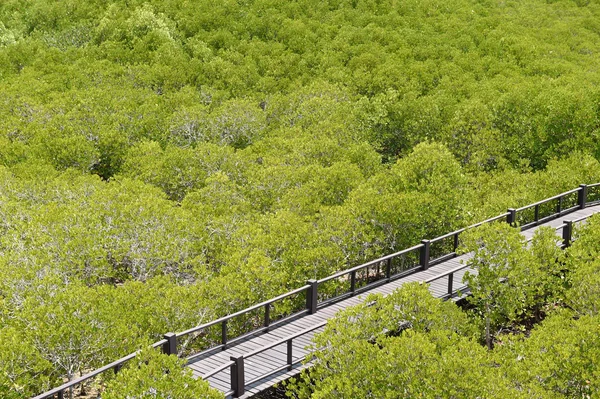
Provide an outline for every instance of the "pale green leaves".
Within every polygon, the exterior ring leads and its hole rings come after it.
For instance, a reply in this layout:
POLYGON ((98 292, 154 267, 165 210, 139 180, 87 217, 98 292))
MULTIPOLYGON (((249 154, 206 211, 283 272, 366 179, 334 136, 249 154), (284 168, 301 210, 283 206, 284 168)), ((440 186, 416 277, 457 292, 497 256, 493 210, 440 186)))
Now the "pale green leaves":
POLYGON ((206 381, 192 377, 191 369, 184 367, 184 362, 173 356, 167 356, 159 353, 153 349, 149 348, 142 351, 108 384, 106 391, 101 394, 104 399, 143 399, 147 398, 162 399, 216 399, 224 397, 221 393, 211 388, 206 381))
POLYGON ((471 294, 467 299, 475 308, 477 313, 485 325, 485 336, 488 347, 492 347, 492 337, 504 327, 511 324, 516 324, 528 317, 540 318, 543 306, 561 300, 565 286, 563 268, 561 264, 562 254, 557 246, 558 240, 554 229, 542 227, 535 234, 530 247, 522 234, 516 229, 504 223, 484 225, 464 235, 463 252, 473 252, 472 258, 467 261, 475 272, 467 271, 464 278, 469 287, 471 294))
POLYGON ((473 330, 465 315, 451 302, 444 302, 431 296, 426 285, 409 283, 388 296, 369 296, 364 304, 344 310, 329 322, 324 332, 315 337, 315 347, 323 349, 314 355, 315 363, 308 378, 299 382, 292 382, 292 391, 301 398, 355 398, 362 397, 385 398, 429 398, 504 397, 508 396, 523 397, 518 391, 511 389, 509 381, 500 372, 484 349, 472 338, 473 330))
POLYGON ((17 39, 15 34, 11 30, 7 29, 5 25, 1 22, 0 23, 0 47, 7 46, 12 44, 16 42, 17 39))

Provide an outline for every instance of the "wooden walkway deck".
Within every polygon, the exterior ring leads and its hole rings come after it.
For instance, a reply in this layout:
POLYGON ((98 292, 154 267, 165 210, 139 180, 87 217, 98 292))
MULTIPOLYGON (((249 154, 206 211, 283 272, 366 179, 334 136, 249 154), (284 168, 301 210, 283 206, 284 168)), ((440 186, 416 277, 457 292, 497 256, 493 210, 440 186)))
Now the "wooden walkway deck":
MULTIPOLYGON (((456 253, 463 232, 487 223, 508 223, 521 226, 521 231, 526 238, 531 238, 537 226, 545 225, 553 227, 568 245, 572 240, 573 225, 600 211, 600 183, 587 184, 517 209, 510 208, 503 214, 429 240, 423 240, 420 244, 317 280, 310 280, 303 286, 247 308, 178 333, 169 332, 151 346, 161 349, 164 354, 180 356, 187 353, 186 346, 197 338, 201 338, 197 345, 205 350, 187 357, 187 366, 197 378, 202 378, 229 397, 250 397, 293 375, 310 366, 302 364, 313 336, 340 310, 361 302, 368 293, 389 294, 406 282, 421 281, 428 283, 433 295, 445 299, 457 299, 460 291, 467 292, 461 280, 468 266, 469 254, 458 257, 456 253), (220 330, 220 343, 214 335, 220 330)), ((34 397, 33 399, 63 398, 66 392, 82 384, 88 384, 105 372, 117 371, 138 355, 134 352, 90 372, 34 397)))
MULTIPOLYGON (((467 269, 463 262, 469 259, 469 254, 447 260, 423 270, 378 286, 362 293, 325 306, 319 306, 316 313, 299 316, 280 326, 274 327, 267 332, 261 332, 250 336, 240 342, 225 349, 218 348, 203 354, 190 362, 188 366, 196 377, 200 378, 222 367, 224 369, 207 378, 213 387, 225 393, 228 397, 232 397, 232 382, 229 366, 234 358, 244 357, 245 393, 239 397, 249 398, 279 382, 297 374, 309 365, 303 365, 296 361, 309 353, 307 347, 311 342, 312 336, 323 329, 323 324, 340 310, 361 303, 368 293, 376 293, 389 294, 407 282, 432 280, 429 287, 435 297, 447 296, 449 285, 448 273, 452 272, 452 290, 463 288, 462 277, 467 269), (279 344, 261 352, 262 348, 271 346, 279 341, 279 344), (280 370, 264 378, 262 376, 274 370, 280 370), (292 349, 292 362, 289 357, 289 349, 292 349), (287 367, 289 363, 295 363, 292 367, 287 367), (436 280, 436 276, 443 276, 436 280)), ((600 205, 595 205, 569 213, 540 225, 555 227, 560 237, 565 221, 584 219, 600 211, 600 205)), ((521 233, 528 239, 532 237, 538 226, 526 230, 521 233)))

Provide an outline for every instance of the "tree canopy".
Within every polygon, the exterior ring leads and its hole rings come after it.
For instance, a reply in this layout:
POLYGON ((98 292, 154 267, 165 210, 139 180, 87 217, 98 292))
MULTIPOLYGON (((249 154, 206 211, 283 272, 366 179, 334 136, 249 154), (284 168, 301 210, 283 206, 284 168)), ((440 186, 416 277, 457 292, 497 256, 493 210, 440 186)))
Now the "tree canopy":
MULTIPOLYGON (((582 183, 600 182, 599 2, 595 0, 512 1, 464 0, 300 0, 287 2, 268 0, 89 0, 3 0, 0 11, 0 396, 24 399, 147 345, 169 331, 183 330, 302 285, 308 278, 319 278, 522 205, 568 190, 582 183)), ((493 318, 499 322, 529 314, 543 316, 543 301, 566 304, 580 317, 596 317, 588 302, 596 290, 594 262, 572 272, 560 291, 553 291, 561 274, 544 236, 532 250, 520 249, 530 270, 545 270, 550 274, 535 281, 537 290, 520 297, 528 306, 507 308, 493 318), (566 290, 566 283, 581 284, 581 294, 566 290)), ((466 338, 434 341, 415 332, 421 349, 472 345, 466 338)), ((219 339, 210 333, 181 345, 190 351, 219 339)), ((487 352, 472 348, 475 357, 487 352)), ((99 390, 109 382, 95 381, 99 390)))

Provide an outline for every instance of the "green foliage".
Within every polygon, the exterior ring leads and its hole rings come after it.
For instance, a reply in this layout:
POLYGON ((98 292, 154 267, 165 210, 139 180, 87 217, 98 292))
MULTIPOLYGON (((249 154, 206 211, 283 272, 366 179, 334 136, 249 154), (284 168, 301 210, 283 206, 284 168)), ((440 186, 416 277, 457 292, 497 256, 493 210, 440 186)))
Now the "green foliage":
POLYGON ((560 249, 561 241, 556 234, 556 230, 549 226, 543 226, 537 229, 531 241, 530 250, 535 260, 534 261, 532 267, 528 273, 530 278, 528 282, 531 286, 532 291, 531 305, 534 309, 534 315, 539 319, 540 307, 547 304, 552 305, 564 302, 565 292, 568 287, 568 270, 565 264, 565 253, 560 249))
POLYGON ((161 354, 153 349, 149 348, 143 350, 132 360, 128 363, 126 367, 117 374, 116 378, 110 381, 102 397, 107 399, 132 398, 138 399, 147 398, 174 399, 215 399, 224 397, 221 393, 211 388, 207 382, 192 378, 191 369, 184 368, 184 362, 175 357, 161 354))
MULTIPOLYGON (((532 172, 528 165, 524 165, 518 170, 512 169, 498 170, 488 173, 480 173, 469 176, 469 187, 468 194, 471 204, 470 210, 475 210, 471 221, 476 222, 491 216, 506 212, 506 208, 513 208, 528 205, 547 197, 571 190, 584 182, 595 182, 600 180, 600 163, 594 157, 577 152, 561 159, 554 159, 549 162, 545 170, 532 172)), ((575 195, 570 198, 571 203, 576 200, 575 195)))
MULTIPOLYGON (((478 2, 469 0, 387 1, 190 1, 175 0, 81 1, 7 0, 0 2, 0 294, 0 334, 8 343, 21 334, 23 358, 2 346, 0 358, 0 397, 27 395, 148 343, 168 330, 179 330, 302 285, 307 278, 317 278, 505 211, 587 183, 600 181, 598 31, 598 1, 565 1, 478 2), (69 337, 72 347, 63 351, 58 333, 43 334, 49 327, 69 337), (115 334, 101 334, 98 325, 115 334)), ((492 291, 515 291, 510 304, 497 304, 498 322, 532 315, 542 318, 548 309, 540 303, 568 304, 581 314, 594 313, 596 262, 577 244, 568 252, 566 273, 548 232, 535 237, 531 250, 518 250, 525 260, 510 273, 503 266, 490 275, 526 274, 529 285, 494 285, 492 291), (582 286, 580 293, 568 289, 565 281, 582 286)), ((212 334, 184 343, 184 352, 214 340, 212 334)), ((430 340, 414 333, 424 359, 429 357, 430 340)), ((491 391, 464 391, 456 396, 489 396, 491 391)), ((276 311, 289 312, 300 301, 294 298, 276 311)), ((466 352, 470 343, 455 341, 466 352)))
MULTIPOLYGON (((139 132, 151 141, 169 130, 164 121, 172 120, 173 141, 184 143, 207 140, 242 147, 252 144, 285 121, 332 133, 336 131, 370 141, 390 160, 409 152, 414 145, 426 140, 443 140, 462 163, 471 170, 489 170, 509 165, 518 166, 524 159, 537 169, 577 149, 597 153, 598 100, 595 41, 597 4, 576 5, 565 1, 548 3, 533 0, 505 5, 458 0, 448 3, 405 4, 400 6, 389 2, 345 2, 317 4, 310 0, 291 5, 260 2, 218 4, 202 1, 192 7, 178 0, 143 2, 89 2, 84 6, 72 1, 57 4, 38 1, 23 4, 17 1, 4 2, 0 9, 0 74, 4 91, 18 94, 16 105, 40 105, 46 120, 69 113, 72 108, 59 106, 63 99, 51 97, 52 90, 66 93, 75 102, 83 102, 98 83, 120 94, 100 101, 89 116, 99 116, 99 108, 110 109, 117 101, 128 100, 144 103, 140 109, 120 109, 118 113, 142 115, 144 120, 127 121, 146 126, 139 132), (173 107, 160 97, 197 89, 210 109, 202 109, 199 103, 173 107), (290 115, 281 114, 285 103, 294 104, 290 115), (36 86, 34 93, 19 88, 36 86), (535 29, 532 18, 540 19, 535 29)), ((96 158, 101 143, 92 137, 77 139, 79 132, 50 123, 52 136, 60 131, 61 139, 39 150, 58 162, 85 167, 96 158), (88 147, 81 157, 59 151, 62 142, 88 147)), ((5 123, 13 128, 20 124, 17 118, 8 118, 5 123)), ((92 125, 105 122, 96 117, 87 119, 92 125)), ((109 168, 100 173, 109 177, 114 171, 109 168)))
POLYGON ((472 338, 473 330, 464 313, 451 302, 444 302, 431 296, 426 285, 409 283, 388 296, 369 296, 365 303, 342 311, 333 319, 329 321, 324 331, 315 338, 315 346, 324 349, 314 354, 314 365, 311 369, 309 378, 291 383, 292 390, 298 398, 311 397, 319 398, 392 397, 411 398, 416 396, 428 398, 445 397, 502 397, 506 396, 525 397, 516 390, 510 388, 510 381, 500 374, 489 354, 472 338))
POLYGON ((344 352, 328 358, 330 371, 326 380, 320 372, 314 377, 316 393, 309 396, 307 390, 298 391, 298 397, 330 398, 385 397, 409 398, 418 397, 428 398, 449 397, 526 397, 510 387, 509 381, 498 373, 485 350, 474 341, 440 332, 423 333, 408 331, 399 337, 381 338, 375 345, 366 341, 349 343, 344 352))
POLYGON ((503 326, 514 324, 528 317, 534 316, 538 320, 542 317, 542 307, 562 301, 566 286, 564 268, 561 262, 562 254, 558 246, 558 240, 554 229, 550 227, 542 227, 536 231, 529 247, 519 230, 503 224, 487 224, 467 233, 463 243, 463 252, 472 252, 472 257, 467 261, 470 265, 470 270, 465 273, 464 280, 469 287, 471 295, 466 299, 473 305, 477 315, 485 326, 485 337, 488 348, 492 349, 494 330, 500 332, 503 326))
POLYGON ((52 281, 40 281, 44 286, 38 288, 36 295, 29 296, 22 305, 19 317, 15 322, 25 333, 26 339, 31 342, 41 357, 50 362, 56 367, 57 376, 65 375, 69 381, 84 371, 99 366, 121 353, 132 350, 138 342, 134 339, 135 330, 129 327, 126 320, 111 316, 115 309, 109 300, 110 291, 102 287, 92 290, 78 284, 72 284, 65 290, 52 281))
POLYGON ((570 282, 572 287, 567 293, 567 302, 571 308, 580 314, 585 315, 597 315, 600 308, 600 276, 598 272, 600 265, 599 259, 600 249, 598 242, 600 231, 599 225, 600 221, 599 217, 591 217, 585 225, 578 227, 575 233, 576 240, 573 244, 567 251, 567 266, 572 272, 570 275, 570 282))
POLYGON ((130 149, 124 164, 122 175, 137 179, 154 185, 162 189, 172 200, 181 201, 189 191, 204 187, 205 180, 215 173, 223 173, 235 178, 239 173, 236 169, 244 166, 231 148, 207 143, 200 144, 194 148, 184 148, 173 146, 168 146, 163 150, 157 142, 143 142, 130 149))
POLYGON ((575 319, 570 311, 563 311, 554 314, 533 330, 529 338, 512 340, 506 342, 504 346, 499 349, 498 358, 515 387, 520 387, 523 391, 537 392, 536 397, 553 398, 595 397, 599 394, 598 378, 600 371, 598 367, 598 358, 600 351, 596 337, 599 331, 599 320, 597 316, 585 316, 575 319))
POLYGON ((355 219, 362 232, 368 237, 368 241, 357 243, 362 248, 374 247, 375 253, 386 253, 408 247, 424 237, 433 237, 449 231, 461 225, 463 215, 461 211, 465 200, 462 194, 466 181, 460 166, 443 145, 431 143, 422 143, 414 148, 413 152, 406 157, 397 161, 389 170, 382 171, 351 192, 343 207, 335 217, 339 219, 355 219))
POLYGON ((56 383, 56 380, 51 379, 47 376, 52 372, 52 363, 42 357, 31 342, 24 337, 20 330, 14 327, 6 326, 0 330, 0 365, 2 372, 0 375, 0 394, 7 398, 13 399, 25 397, 30 397, 36 394, 39 389, 50 388, 50 382, 56 383))
MULTIPOLYGON (((391 332, 392 334, 400 329, 405 328, 424 333, 429 331, 440 330, 451 331, 462 336, 470 336, 473 332, 466 317, 458 308, 451 303, 433 297, 429 292, 427 285, 419 283, 408 283, 389 295, 385 296, 373 294, 368 296, 362 304, 339 312, 336 316, 328 325, 325 333, 333 331, 344 331, 345 337, 339 336, 340 342, 346 339, 353 339, 374 340, 391 332)), ((317 348, 323 342, 316 340, 317 348)))

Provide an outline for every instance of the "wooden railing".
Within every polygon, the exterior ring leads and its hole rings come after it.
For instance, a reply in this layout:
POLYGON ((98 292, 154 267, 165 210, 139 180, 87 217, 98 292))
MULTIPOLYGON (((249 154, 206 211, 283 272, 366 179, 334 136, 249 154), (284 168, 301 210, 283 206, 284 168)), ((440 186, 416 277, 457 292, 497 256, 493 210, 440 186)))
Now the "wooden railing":
MULTIPOLYGON (((230 362, 226 363, 230 368, 231 390, 225 393, 225 396, 229 396, 238 397, 244 394, 246 386, 253 384, 281 371, 285 370, 290 371, 294 365, 301 363, 307 356, 293 357, 293 341, 306 335, 307 334, 325 326, 328 322, 324 321, 303 330, 257 349, 251 352, 235 357, 230 357, 230 362), (245 360, 269 350, 277 347, 286 344, 286 363, 278 367, 272 369, 249 381, 245 381, 245 375, 244 366, 245 360)), ((205 379, 225 369, 227 367, 219 367, 202 377, 205 379)))
MULTIPOLYGON (((291 314, 274 320, 271 318, 272 310, 276 304, 300 294, 301 295, 310 291, 311 285, 306 285, 271 299, 252 306, 243 310, 204 324, 195 327, 179 333, 168 336, 174 343, 174 349, 167 354, 177 354, 177 340, 187 335, 206 331, 206 330, 213 326, 220 326, 221 334, 221 343, 211 347, 207 350, 219 349, 217 348, 226 349, 228 345, 231 345, 244 339, 249 335, 261 332, 266 332, 271 328, 284 322, 288 319, 302 314, 309 313, 308 306, 303 306, 301 309, 291 312, 291 314), (231 321, 257 311, 262 312, 262 327, 258 328, 252 328, 249 332, 244 332, 234 337, 230 337, 228 331, 228 326, 231 321)), ((188 356, 188 361, 192 360, 203 352, 188 356)))
MULTIPOLYGON (((179 355, 178 341, 191 334, 201 334, 216 326, 220 329, 220 342, 185 358, 190 362, 209 351, 223 349, 252 335, 267 331, 293 318, 306 314, 314 314, 320 308, 394 280, 428 268, 457 256, 456 251, 460 244, 460 235, 464 232, 482 225, 502 221, 517 226, 522 230, 535 226, 591 205, 600 203, 600 183, 589 185, 581 185, 577 188, 517 209, 510 208, 507 212, 475 224, 429 240, 422 240, 420 244, 349 269, 341 271, 319 280, 310 280, 303 286, 240 311, 178 333, 167 333, 161 341, 156 342, 152 346, 162 348, 163 353, 170 355, 179 355), (230 323, 236 320, 245 318, 247 328, 232 335, 229 330, 230 323), (277 317, 271 318, 278 306, 283 304, 284 309, 275 313, 277 317)), ((64 392, 109 370, 117 371, 128 361, 136 356, 136 352, 31 399, 63 398, 64 392)), ((244 390, 243 377, 243 358, 233 359, 203 377, 207 378, 231 366, 232 391, 226 394, 236 397, 244 390)), ((455 295, 457 290, 453 283, 454 274, 469 265, 461 266, 426 280, 427 283, 446 277, 448 278, 448 292, 443 298, 449 298, 455 295)), ((568 221, 558 228, 563 228, 563 246, 569 246, 572 239, 572 226, 575 221, 568 221)), ((286 338, 281 341, 289 342, 319 327, 314 327, 286 338)), ((287 367, 291 367, 292 363, 288 362, 287 367)), ((264 350, 273 346, 269 345, 264 350)))
MULTIPOLYGON (((298 339, 309 333, 326 325, 328 321, 324 321, 312 327, 289 336, 271 344, 267 345, 252 352, 235 357, 231 357, 231 361, 203 376, 206 379, 229 367, 231 379, 231 390, 226 393, 226 396, 232 395, 234 398, 243 395, 247 386, 251 385, 285 369, 290 370, 294 365, 299 363, 304 360, 306 356, 301 357, 296 359, 292 359, 292 343, 294 339, 298 339), (256 377, 249 381, 245 381, 244 361, 249 358, 265 351, 284 344, 287 343, 287 363, 278 367, 274 368, 256 377)), ((470 267, 471 263, 466 263, 430 278, 423 281, 423 283, 430 284, 435 281, 446 278, 447 280, 447 291, 439 298, 447 300, 456 296, 460 293, 464 295, 468 292, 468 287, 463 284, 457 288, 454 284, 455 275, 460 272, 470 267)), ((563 249, 571 245, 573 239, 572 235, 573 231, 572 226, 588 217, 588 215, 580 218, 563 222, 556 230, 562 230, 562 240, 559 246, 563 249)), ((472 226, 476 227, 486 222, 483 222, 472 226)), ((497 220, 497 218, 493 218, 489 221, 497 220)), ((529 238, 528 243, 533 239, 529 238)))
MULTIPOLYGON (((117 373, 126 362, 136 357, 139 351, 123 357, 98 369, 78 378, 72 380, 62 385, 35 397, 34 399, 41 399, 57 397, 59 399, 64 399, 64 393, 70 389, 95 377, 107 371, 112 370, 117 373)), ((165 339, 157 342, 152 345, 153 348, 163 347, 164 352, 164 345, 166 345, 168 341, 165 339)))
MULTIPOLYGON (((292 343, 294 339, 298 339, 309 333, 326 325, 328 321, 324 321, 312 327, 289 336, 278 341, 248 353, 235 357, 231 357, 231 361, 212 371, 202 377, 206 379, 229 367, 231 379, 231 390, 226 393, 226 396, 232 395, 235 398, 244 394, 246 387, 267 378, 272 375, 286 369, 290 370, 294 365, 299 363, 304 360, 306 356, 301 357, 296 359, 292 359, 292 343), (287 343, 287 363, 278 367, 274 368, 256 377, 249 381, 245 381, 244 361, 249 358, 265 351, 284 344, 287 343)), ((455 275, 471 266, 470 262, 461 265, 437 275, 423 281, 423 283, 430 284, 435 281, 446 278, 447 280, 447 291, 439 298, 446 300, 455 297, 460 293, 463 295, 468 293, 468 287, 463 284, 458 287, 454 285, 455 275)), ((586 219, 589 216, 585 216, 576 219, 565 221, 556 230, 562 230, 562 240, 559 245, 563 249, 571 245, 572 241, 573 225, 586 219)), ((498 220, 507 216, 503 214, 499 216, 435 239, 437 240, 449 237, 455 237, 465 230, 498 220)), ((320 282, 340 276, 347 275, 340 272, 335 275, 319 281, 320 282)), ((353 273, 357 271, 357 267, 344 272, 353 273)), ((390 259, 385 256, 384 260, 390 259)), ((363 288, 372 287, 368 285, 363 288)), ((531 238, 526 241, 531 242, 531 238)), ((389 255, 392 257, 397 254, 389 255)))

